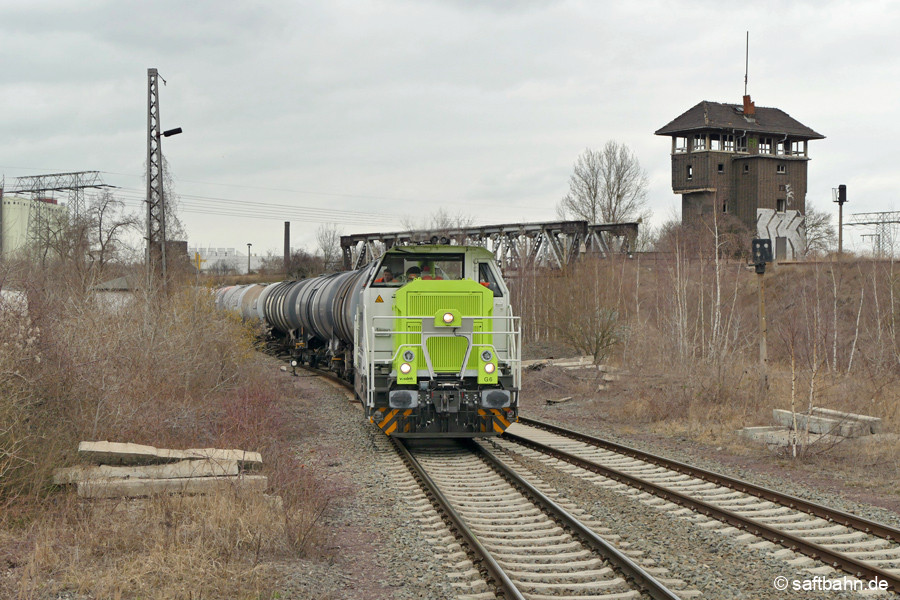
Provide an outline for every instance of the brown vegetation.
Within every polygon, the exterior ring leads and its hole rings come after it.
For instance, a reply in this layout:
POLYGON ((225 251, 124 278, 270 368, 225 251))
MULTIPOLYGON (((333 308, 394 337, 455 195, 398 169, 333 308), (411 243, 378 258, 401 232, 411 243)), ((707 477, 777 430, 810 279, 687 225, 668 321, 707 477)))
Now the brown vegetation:
POLYGON ((22 289, 24 301, 6 300, 0 308, 0 499, 0 572, 10 570, 0 585, 1 597, 44 598, 65 590, 106 598, 271 597, 275 560, 314 554, 323 534, 319 520, 331 497, 313 467, 304 469, 290 449, 299 434, 294 420, 284 417, 286 391, 268 381, 263 357, 254 351, 255 333, 230 315, 214 310, 209 291, 179 285, 166 299, 142 292, 122 296, 93 294, 70 278, 78 273, 62 264, 34 272, 26 265, 4 263, 0 275, 3 289, 22 289), (129 441, 167 447, 231 447, 262 452, 271 489, 263 496, 234 491, 204 497, 160 497, 142 500, 85 502, 49 484, 52 469, 74 463, 79 440, 129 441))
MULTIPOLYGON (((583 398, 600 399, 598 415, 624 423, 648 424, 652 430, 673 432, 718 445, 734 439, 734 430, 747 425, 771 425, 771 408, 792 408, 801 411, 811 405, 869 414, 884 419, 886 432, 900 433, 900 402, 895 391, 900 378, 900 264, 870 260, 826 261, 770 266, 765 278, 768 325, 769 389, 760 393, 758 305, 758 277, 743 260, 727 260, 713 252, 686 252, 676 243, 671 254, 655 256, 653 260, 619 258, 580 264, 558 273, 527 272, 512 280, 515 303, 522 317, 526 344, 567 346, 618 366, 626 372, 614 402, 601 402, 610 395, 598 392, 599 378, 569 387, 583 398), (606 340, 601 344, 585 344, 583 339, 606 340)), ((899 469, 900 443, 886 442, 878 452, 899 469)), ((823 445, 807 447, 799 438, 799 454, 823 450, 823 445)), ((526 390, 526 397, 542 388, 526 390)))

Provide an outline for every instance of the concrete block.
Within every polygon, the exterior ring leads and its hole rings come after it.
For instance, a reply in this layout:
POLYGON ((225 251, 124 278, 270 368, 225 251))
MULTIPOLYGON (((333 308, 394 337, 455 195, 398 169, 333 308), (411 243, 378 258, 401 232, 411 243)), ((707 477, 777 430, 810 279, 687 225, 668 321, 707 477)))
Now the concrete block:
POLYGON ((867 424, 870 433, 875 434, 882 432, 882 419, 866 415, 845 412, 817 407, 813 407, 812 412, 813 416, 820 416, 830 418, 834 418, 843 421, 856 421, 867 424))
POLYGON ((209 459, 198 459, 158 465, 122 466, 101 465, 97 466, 80 466, 58 469, 54 472, 53 483, 57 485, 75 484, 82 481, 91 481, 121 479, 165 479, 214 476, 231 476, 238 475, 239 469, 237 461, 232 461, 209 459))
POLYGON ((127 479, 96 481, 82 481, 77 484, 78 496, 84 498, 107 498, 151 496, 161 494, 206 494, 230 490, 236 487, 254 493, 263 493, 267 486, 267 477, 258 475, 246 475, 233 477, 210 477, 155 479, 127 479))
POLYGON ((787 431, 787 428, 780 426, 756 426, 743 428, 737 432, 740 436, 755 439, 764 439, 769 434, 787 431))
MULTIPOLYGON (((798 430, 805 430, 808 426, 810 433, 838 435, 844 437, 858 437, 869 434, 869 424, 853 421, 843 421, 829 417, 809 416, 803 413, 796 413, 796 421, 798 430)), ((778 409, 773 409, 773 418, 776 423, 788 427, 793 427, 793 419, 790 411, 778 409)))
POLYGON ((157 464, 162 463, 177 462, 182 460, 201 459, 230 460, 236 461, 243 466, 257 465, 262 463, 261 455, 257 452, 251 452, 234 449, 190 449, 184 450, 160 449, 150 446, 128 443, 120 443, 104 441, 91 442, 82 440, 79 444, 78 453, 97 463, 119 465, 157 464))

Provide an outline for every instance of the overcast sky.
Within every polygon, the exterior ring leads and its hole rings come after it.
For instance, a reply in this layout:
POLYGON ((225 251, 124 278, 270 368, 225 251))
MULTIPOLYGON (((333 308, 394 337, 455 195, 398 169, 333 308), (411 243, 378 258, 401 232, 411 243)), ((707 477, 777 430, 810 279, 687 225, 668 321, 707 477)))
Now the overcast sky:
POLYGON ((0 170, 9 188, 18 176, 97 169, 137 211, 144 196, 148 67, 155 67, 168 84, 160 88, 162 128, 183 127, 184 134, 163 140, 190 244, 281 252, 283 220, 291 220, 294 244, 312 248, 315 230, 323 223, 336 222, 342 233, 398 230, 403 218, 423 218, 441 208, 486 223, 553 220, 575 160, 583 150, 615 139, 633 150, 650 176, 649 202, 655 225, 680 214, 680 199, 670 191, 670 140, 652 133, 701 100, 740 103, 743 92, 745 32, 750 31, 749 91, 757 106, 775 106, 827 137, 810 143, 808 204, 836 213, 830 190, 842 182, 849 186, 847 212, 896 210, 900 178, 900 83, 900 2, 755 2, 622 2, 530 0, 306 1, 18 1, 0 0, 0 170))

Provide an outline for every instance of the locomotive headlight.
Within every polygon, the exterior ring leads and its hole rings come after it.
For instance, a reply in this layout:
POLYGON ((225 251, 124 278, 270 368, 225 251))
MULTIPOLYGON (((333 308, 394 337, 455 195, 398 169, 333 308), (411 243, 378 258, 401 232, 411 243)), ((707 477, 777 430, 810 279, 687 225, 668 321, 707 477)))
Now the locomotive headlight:
POLYGON ((488 363, 484 365, 484 370, 487 374, 491 374, 494 373, 496 366, 492 363, 488 363))
POLYGON ((454 320, 454 316, 452 313, 448 312, 443 315, 442 319, 443 319, 444 323, 449 324, 453 322, 454 320))
POLYGON ((401 364, 399 369, 401 373, 405 375, 410 373, 412 368, 410 364, 405 362, 401 364))
POLYGON ((490 362, 492 360, 493 356, 492 352, 489 350, 484 350, 481 355, 482 360, 486 362, 490 362))
POLYGON ((403 359, 407 362, 411 362, 414 358, 414 353, 410 350, 406 350, 403 355, 403 359))

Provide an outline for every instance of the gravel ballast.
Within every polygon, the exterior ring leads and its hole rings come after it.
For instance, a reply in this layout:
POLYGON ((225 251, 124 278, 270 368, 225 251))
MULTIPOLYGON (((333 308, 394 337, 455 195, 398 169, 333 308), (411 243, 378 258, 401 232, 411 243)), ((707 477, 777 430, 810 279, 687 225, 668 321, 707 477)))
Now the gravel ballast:
POLYGON ((358 404, 351 403, 345 390, 326 380, 299 371, 295 379, 288 373, 279 372, 280 377, 290 378, 297 399, 292 400, 292 414, 302 422, 308 435, 297 441, 297 451, 304 456, 304 461, 316 466, 331 484, 336 482, 343 493, 335 498, 324 518, 331 535, 330 547, 321 549, 330 559, 326 561, 300 561, 283 566, 279 593, 282 598, 338 599, 387 598, 406 600, 456 598, 436 550, 422 534, 408 499, 398 490, 392 470, 397 468, 399 459, 381 431, 366 421, 358 404))

